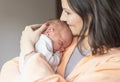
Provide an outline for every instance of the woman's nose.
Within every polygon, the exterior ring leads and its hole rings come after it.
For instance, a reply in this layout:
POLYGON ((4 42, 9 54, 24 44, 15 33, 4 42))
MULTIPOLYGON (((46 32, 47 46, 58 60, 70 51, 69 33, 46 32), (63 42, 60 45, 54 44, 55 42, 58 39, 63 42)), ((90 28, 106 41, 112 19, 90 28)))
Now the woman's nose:
POLYGON ((63 11, 60 18, 61 21, 66 21, 66 17, 63 11))

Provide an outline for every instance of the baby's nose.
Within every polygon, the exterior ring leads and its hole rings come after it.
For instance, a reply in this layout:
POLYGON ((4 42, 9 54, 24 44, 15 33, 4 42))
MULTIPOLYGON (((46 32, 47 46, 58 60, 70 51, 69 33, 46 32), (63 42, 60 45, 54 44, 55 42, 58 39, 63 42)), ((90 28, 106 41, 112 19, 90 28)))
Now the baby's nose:
POLYGON ((62 47, 60 50, 60 52, 62 52, 66 49, 62 47))

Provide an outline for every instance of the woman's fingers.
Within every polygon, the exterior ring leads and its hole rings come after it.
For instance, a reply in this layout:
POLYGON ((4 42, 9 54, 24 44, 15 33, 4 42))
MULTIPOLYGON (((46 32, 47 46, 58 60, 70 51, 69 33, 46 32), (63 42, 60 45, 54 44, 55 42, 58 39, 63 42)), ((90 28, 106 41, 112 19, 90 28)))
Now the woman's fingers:
POLYGON ((42 34, 48 27, 49 26, 48 23, 43 24, 40 28, 39 28, 36 30, 35 31, 38 35, 42 34))
POLYGON ((31 29, 35 31, 36 30, 42 26, 42 24, 33 24, 35 25, 30 25, 30 27, 33 28, 31 29))
POLYGON ((34 31, 40 35, 41 34, 46 30, 49 25, 50 24, 47 23, 43 24, 36 24, 30 25, 25 27, 25 30, 29 30, 30 32, 30 30, 34 31))
POLYGON ((26 26, 24 31, 28 31, 32 30, 31 26, 26 26))
POLYGON ((40 25, 42 24, 37 24, 26 26, 24 31, 22 33, 21 42, 24 41, 29 41, 27 42, 31 41, 33 45, 34 44, 35 44, 37 40, 38 40, 40 35, 47 29, 48 25, 49 24, 44 23, 46 24, 40 25))

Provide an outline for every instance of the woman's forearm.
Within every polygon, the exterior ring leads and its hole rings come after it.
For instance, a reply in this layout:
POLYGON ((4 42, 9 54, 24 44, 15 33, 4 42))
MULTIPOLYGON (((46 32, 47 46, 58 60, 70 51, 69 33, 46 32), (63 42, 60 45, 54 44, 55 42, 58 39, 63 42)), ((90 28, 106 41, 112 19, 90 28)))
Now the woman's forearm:
POLYGON ((29 42, 27 42, 23 44, 21 42, 20 50, 21 48, 21 54, 25 56, 27 54, 33 51, 35 51, 34 46, 34 45, 29 42))

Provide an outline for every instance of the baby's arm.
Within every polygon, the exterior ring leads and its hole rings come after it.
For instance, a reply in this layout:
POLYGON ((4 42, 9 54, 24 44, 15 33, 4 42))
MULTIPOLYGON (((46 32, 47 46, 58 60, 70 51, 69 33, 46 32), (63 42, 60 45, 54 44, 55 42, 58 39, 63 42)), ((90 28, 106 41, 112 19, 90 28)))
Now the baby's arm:
POLYGON ((48 62, 51 66, 58 66, 60 62, 61 56, 62 55, 58 52, 57 52, 53 54, 50 58, 48 62))

